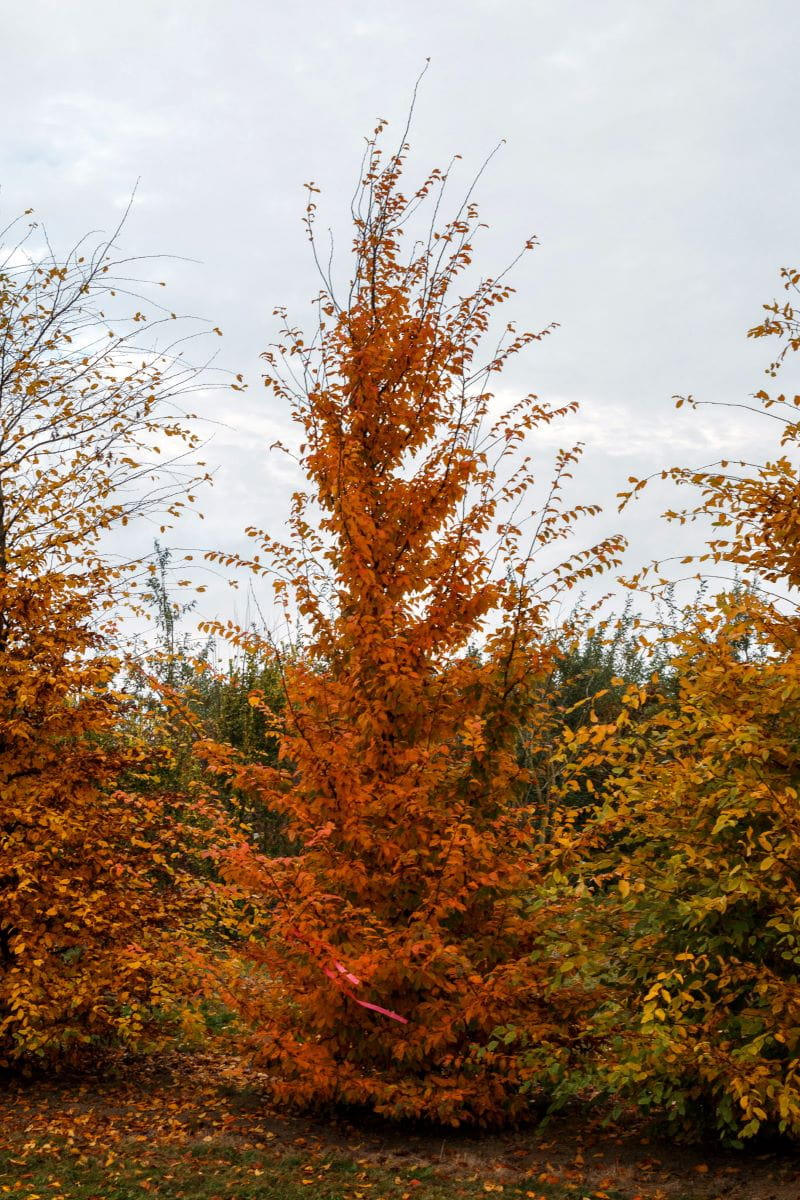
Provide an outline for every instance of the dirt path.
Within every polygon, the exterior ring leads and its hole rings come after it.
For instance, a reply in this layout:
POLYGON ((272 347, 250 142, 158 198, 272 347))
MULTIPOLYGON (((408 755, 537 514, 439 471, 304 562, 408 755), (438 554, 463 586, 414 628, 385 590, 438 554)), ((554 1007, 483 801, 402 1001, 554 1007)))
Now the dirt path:
POLYGON ((503 1192, 524 1181, 537 1180, 544 1188, 565 1186, 591 1197, 614 1195, 645 1200, 800 1200, 800 1153, 726 1153, 706 1148, 678 1147, 653 1135, 641 1120, 623 1128, 603 1128, 599 1123, 577 1115, 561 1116, 543 1129, 530 1128, 505 1135, 481 1135, 421 1128, 399 1129, 374 1119, 355 1125, 344 1120, 326 1121, 285 1116, 265 1104, 262 1076, 237 1061, 219 1056, 166 1059, 157 1066, 117 1068, 117 1078, 100 1082, 83 1079, 9 1084, 0 1096, 0 1148, 22 1167, 27 1157, 51 1148, 78 1160, 111 1160, 140 1146, 186 1147, 204 1143, 225 1144, 229 1150, 268 1151, 275 1155, 299 1153, 312 1164, 337 1155, 387 1172, 431 1169, 461 1181, 480 1180, 483 1192, 503 1192))

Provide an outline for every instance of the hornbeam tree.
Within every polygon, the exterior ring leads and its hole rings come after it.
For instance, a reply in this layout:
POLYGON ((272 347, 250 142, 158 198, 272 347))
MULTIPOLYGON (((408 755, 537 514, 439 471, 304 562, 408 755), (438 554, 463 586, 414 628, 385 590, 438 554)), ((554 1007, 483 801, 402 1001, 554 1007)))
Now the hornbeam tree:
POLYGON ((130 262, 116 259, 114 240, 77 249, 63 260, 26 249, 40 235, 33 229, 0 260, 0 1064, 69 1060, 117 1041, 140 1047, 178 1013, 187 972, 176 961, 175 931, 180 921, 198 918, 204 904, 187 859, 203 840, 203 814, 177 821, 185 799, 157 794, 148 782, 159 754, 126 735, 127 700, 115 690, 120 668, 112 616, 131 577, 104 550, 103 539, 142 511, 177 511, 189 477, 180 452, 192 455, 196 440, 183 423, 177 406, 195 374, 181 362, 179 345, 159 351, 157 341, 140 342, 149 311, 137 310, 130 322, 110 325, 117 290, 130 297, 130 262), (181 449, 160 467, 161 451, 173 442, 181 449))
MULTIPOLYGON (((761 390, 755 398, 780 427, 780 454, 763 464, 722 462, 703 469, 677 468, 663 474, 700 493, 695 506, 666 514, 674 520, 709 519, 713 530, 699 562, 736 568, 750 586, 731 588, 698 608, 672 645, 676 684, 674 700, 634 727, 630 717, 641 702, 635 691, 607 749, 610 770, 598 825, 613 836, 604 868, 619 882, 593 907, 606 935, 606 962, 614 962, 616 1001, 605 1006, 599 1024, 618 1022, 616 1043, 599 1065, 610 1091, 665 1113, 684 1132, 695 1136, 710 1123, 726 1138, 740 1140, 764 1131, 800 1137, 800 825, 798 803, 800 787, 800 627, 796 598, 800 580, 800 475, 797 458, 800 395, 771 397, 761 390)), ((779 336, 784 348, 768 369, 774 375, 790 350, 800 347, 796 314, 789 303, 766 305, 768 317, 750 336, 779 336)), ((788 290, 798 287, 800 273, 783 271, 788 290)), ((596 856, 588 871, 602 869, 596 856)))
MULTIPOLYGON (((614 766, 606 781, 598 824, 610 839, 605 853, 595 853, 586 873, 615 883, 593 898, 594 944, 605 952, 604 973, 613 979, 612 996, 598 1013, 596 1028, 615 1035, 596 1065, 609 1092, 667 1117, 683 1134, 694 1137, 711 1127, 728 1140, 749 1137, 761 1130, 800 1135, 798 936, 800 848, 798 724, 800 681, 798 653, 772 642, 774 614, 750 593, 722 596, 676 638, 673 662, 678 683, 674 702, 635 724, 621 719, 607 755, 614 766)), ((629 696, 629 714, 634 717, 639 696, 629 696)))
MULTIPOLYGON (((733 407, 761 414, 780 429, 779 455, 763 463, 723 460, 698 468, 680 466, 663 470, 657 475, 700 494, 697 502, 682 509, 669 509, 663 516, 681 524, 700 519, 710 520, 713 531, 704 554, 686 557, 682 561, 733 565, 750 586, 761 588, 766 584, 776 584, 790 591, 800 589, 800 476, 796 454, 800 441, 800 395, 788 393, 773 395, 761 388, 752 395, 753 404, 697 400, 692 396, 676 397, 676 407, 733 407)), ((766 373, 775 378, 790 354, 800 349, 800 316, 788 298, 783 304, 776 301, 763 305, 766 315, 763 321, 747 331, 750 338, 777 337, 781 347, 766 373)), ((623 507, 637 496, 656 475, 640 479, 630 477, 631 489, 620 493, 623 507)), ((793 268, 781 269, 785 290, 790 294, 800 292, 800 271, 793 268)))
MULTIPOLYGON (((502 412, 493 385, 509 359, 544 335, 506 328, 495 350, 484 350, 493 312, 512 292, 503 275, 457 291, 472 262, 478 212, 469 198, 450 222, 408 235, 426 200, 438 211, 447 174, 436 170, 411 196, 400 190, 406 149, 382 157, 380 125, 369 144, 355 205, 351 285, 341 304, 328 281, 319 297, 319 326, 312 340, 287 325, 282 343, 265 354, 267 387, 290 409, 301 434, 299 458, 310 487, 294 496, 286 546, 258 527, 248 530, 259 551, 236 561, 257 573, 275 570, 275 592, 302 624, 302 650, 283 663, 286 704, 276 735, 281 749, 277 768, 246 761, 221 744, 200 747, 211 768, 285 818, 296 853, 273 859, 246 845, 228 855, 223 869, 252 898, 255 924, 249 952, 265 968, 232 988, 254 1025, 256 1046, 283 1100, 356 1102, 390 1115, 498 1122, 522 1110, 531 1078, 518 1047, 491 1041, 496 1025, 517 1026, 520 1038, 562 1055, 576 1037, 587 998, 566 984, 548 991, 550 967, 530 957, 543 923, 530 905, 546 870, 530 807, 530 773, 521 762, 517 730, 530 719, 553 659, 548 606, 552 596, 614 563, 623 543, 614 536, 561 562, 551 549, 593 505, 568 508, 559 498, 580 448, 561 451, 540 508, 525 500, 534 479, 524 440, 577 406, 553 409, 530 394, 502 412)), ((306 219, 312 243, 316 188, 311 187, 306 219)))

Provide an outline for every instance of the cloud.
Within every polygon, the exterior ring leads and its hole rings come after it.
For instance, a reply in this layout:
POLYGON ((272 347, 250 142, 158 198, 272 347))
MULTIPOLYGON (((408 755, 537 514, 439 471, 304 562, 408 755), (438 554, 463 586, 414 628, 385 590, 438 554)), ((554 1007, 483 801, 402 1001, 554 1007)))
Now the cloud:
MULTIPOLYGON (((379 114, 392 118, 391 136, 402 129, 415 79, 430 55, 412 127, 411 187, 426 169, 460 151, 465 188, 498 140, 508 139, 475 189, 489 229, 476 248, 476 269, 489 273, 512 258, 531 230, 541 237, 541 249, 513 275, 518 291, 508 307, 520 327, 541 327, 556 318, 562 327, 506 375, 502 398, 534 389, 547 402, 582 401, 578 415, 538 432, 531 445, 548 452, 579 439, 587 443, 575 490, 605 500, 610 523, 624 478, 681 462, 769 454, 773 430, 735 410, 674 411, 672 393, 690 391, 700 399, 742 401, 760 384, 767 354, 743 336, 778 286, 776 269, 796 252, 800 159, 793 151, 799 9, 794 0, 755 6, 742 0, 712 0, 678 10, 671 0, 636 5, 627 0, 511 0, 465 4, 460 0, 375 0, 365 17, 361 0, 308 0, 303 6, 204 0, 142 0, 135 6, 32 0, 3 14, 5 44, 36 53, 8 52, 1 81, 0 177, 4 212, 11 215, 33 204, 57 246, 71 246, 87 228, 113 228, 137 178, 143 180, 123 237, 132 254, 169 250, 190 260, 161 265, 169 308, 200 314, 225 330, 217 364, 246 376, 251 389, 230 402, 214 392, 196 396, 196 407, 215 435, 208 448, 218 482, 205 499, 206 523, 188 521, 170 534, 176 544, 236 546, 247 523, 281 529, 296 473, 266 446, 286 434, 287 414, 261 387, 259 353, 276 335, 273 306, 284 302, 299 319, 319 286, 301 227, 304 180, 321 184, 320 230, 336 229, 337 279, 348 280, 349 204, 365 140, 379 114)), ((631 526, 644 557, 660 526, 656 494, 638 504, 631 526)), ((223 588, 206 601, 224 611, 223 588)))

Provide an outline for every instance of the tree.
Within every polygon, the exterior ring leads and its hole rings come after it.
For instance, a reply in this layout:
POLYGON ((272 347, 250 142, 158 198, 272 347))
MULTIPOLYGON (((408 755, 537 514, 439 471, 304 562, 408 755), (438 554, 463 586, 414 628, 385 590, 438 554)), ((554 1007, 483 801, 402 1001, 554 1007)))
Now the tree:
MULTIPOLYGON (((800 629, 793 594, 800 585, 800 479, 793 455, 800 435, 799 399, 758 392, 755 399, 782 424, 780 457, 762 464, 722 462, 704 469, 677 468, 664 474, 701 492, 694 507, 666 514, 674 520, 709 519, 713 530, 701 562, 733 566, 749 585, 729 588, 693 611, 693 620, 674 638, 677 699, 635 729, 624 712, 607 750, 612 762, 599 824, 611 847, 604 865, 608 887, 596 909, 603 928, 620 933, 608 942, 617 997, 600 1015, 599 1026, 615 1032, 616 1042, 601 1068, 609 1089, 666 1113, 685 1132, 695 1133, 711 1122, 726 1139, 743 1139, 765 1130, 800 1135, 800 945, 796 934, 800 909, 800 831, 797 800, 800 787, 800 629)), ((774 375, 789 348, 798 348, 792 306, 767 305, 770 316, 751 336, 781 335, 787 345, 768 370, 774 375)), ((797 286, 798 272, 784 272, 789 287, 797 286)))
MULTIPOLYGON (((126 736, 126 698, 117 690, 121 665, 113 616, 130 587, 129 575, 103 539, 143 511, 179 511, 187 481, 198 473, 181 456, 197 446, 176 406, 196 375, 180 358, 180 345, 138 341, 148 313, 139 308, 121 332, 108 324, 118 291, 130 298, 131 262, 116 255, 115 236, 93 247, 81 245, 64 259, 28 252, 25 240, 5 252, 0 271, 0 948, 0 1064, 69 1059, 116 1041, 140 1047, 177 1014, 190 969, 181 966, 175 931, 201 921, 207 898, 183 867, 188 846, 203 841, 204 812, 184 813, 185 845, 176 840, 176 813, 187 808, 187 797, 154 793, 146 783, 162 751, 126 736), (171 441, 181 450, 162 466, 158 456, 171 441)), ((157 327, 170 318, 155 310, 157 327)))
POLYGON ((797 800, 800 777, 800 675, 796 650, 788 653, 770 641, 771 614, 752 592, 718 597, 676 641, 677 703, 663 708, 633 730, 622 719, 617 730, 614 767, 605 784, 600 822, 607 839, 607 854, 595 854, 591 869, 612 883, 594 903, 607 957, 613 964, 615 1002, 600 1015, 600 1026, 614 1030, 616 1044, 599 1065, 610 1092, 667 1115, 684 1132, 696 1136, 711 1124, 726 1138, 749 1137, 764 1127, 800 1134, 800 1088, 798 1084, 800 950, 795 923, 800 906, 800 829, 797 800), (743 639, 750 641, 750 653, 742 654, 743 639))
MULTIPOLYGON (((280 670, 271 651, 265 655, 254 647, 240 651, 220 663, 215 638, 191 633, 181 627, 182 617, 194 610, 196 601, 181 603, 175 599, 170 574, 173 569, 173 551, 156 541, 144 591, 142 610, 155 616, 155 630, 138 639, 136 657, 130 661, 126 689, 134 699, 130 723, 141 735, 171 748, 157 779, 160 785, 173 792, 202 787, 202 770, 193 749, 198 738, 221 740, 239 751, 248 760, 274 766, 277 754, 273 717, 283 709, 284 699, 280 670)), ((284 834, 284 818, 263 808, 257 797, 231 788, 218 796, 233 820, 262 847, 280 854, 291 848, 284 834)))
POLYGON ((661 691, 674 688, 673 672, 663 645, 653 640, 652 623, 633 613, 631 602, 626 603, 621 614, 597 619, 596 614, 580 610, 558 630, 554 640, 552 669, 545 679, 540 703, 534 706, 534 722, 528 722, 519 730, 520 754, 530 774, 538 836, 547 841, 557 831, 559 815, 565 805, 574 810, 576 824, 588 818, 596 807, 603 792, 603 784, 614 762, 590 747, 597 742, 598 732, 612 728, 622 712, 626 710, 625 698, 633 688, 649 687, 655 700, 657 682, 661 691))
MULTIPOLYGON (((533 563, 594 505, 564 509, 558 497, 580 450, 561 451, 548 495, 533 516, 517 517, 533 477, 530 462, 516 454, 526 435, 575 409, 552 409, 530 395, 491 420, 493 380, 510 358, 544 335, 507 330, 484 364, 479 359, 494 309, 512 293, 503 276, 455 293, 471 262, 478 212, 469 198, 451 222, 425 230, 404 254, 403 240, 420 205, 431 199, 437 211, 447 175, 436 170, 410 198, 399 190, 406 146, 383 162, 379 126, 367 149, 363 180, 354 205, 353 276, 346 302, 339 304, 328 281, 319 298, 319 328, 311 343, 287 325, 282 344, 266 354, 268 387, 290 408, 303 436, 299 454, 311 491, 294 496, 290 545, 279 545, 262 529, 249 530, 259 549, 245 564, 257 573, 276 567, 275 592, 304 622, 303 655, 283 664, 286 704, 277 769, 243 761, 229 747, 207 744, 201 750, 212 769, 286 818, 298 855, 273 859, 245 845, 227 857, 225 870, 259 902, 262 916, 249 950, 265 970, 240 984, 239 1000, 256 1025, 256 1046, 273 1073, 275 1094, 299 1102, 335 1100, 368 1105, 390 1115, 497 1122, 523 1109, 526 1075, 517 1046, 489 1047, 495 1026, 518 1018, 524 1037, 560 1052, 574 1039, 583 998, 567 985, 547 996, 548 966, 529 957, 542 921, 527 906, 546 869, 532 842, 530 814, 520 811, 530 774, 518 759, 517 729, 530 716, 552 657, 547 600, 614 561, 622 542, 614 537, 538 574, 533 563)), ((314 187, 306 215, 313 243, 314 187)))
MULTIPOLYGON (((685 557, 682 561, 733 565, 747 585, 763 589, 764 584, 779 584, 790 590, 800 588, 800 481, 797 463, 791 459, 800 442, 800 395, 771 395, 762 388, 753 394, 754 404, 700 401, 691 396, 676 397, 676 407, 736 407, 759 413, 780 426, 780 456, 765 463, 723 460, 698 468, 678 466, 657 473, 659 477, 701 493, 698 502, 683 509, 666 511, 665 518, 682 524, 701 519, 711 522, 712 531, 705 554, 685 557)), ((747 331, 750 338, 778 337, 783 344, 776 358, 766 370, 774 378, 790 353, 800 349, 800 320, 790 302, 763 305, 768 315, 763 322, 747 331)), ((619 494, 624 508, 655 476, 642 479, 631 478, 632 489, 619 494)), ((786 267, 781 271, 786 291, 798 291, 800 272, 786 267)))

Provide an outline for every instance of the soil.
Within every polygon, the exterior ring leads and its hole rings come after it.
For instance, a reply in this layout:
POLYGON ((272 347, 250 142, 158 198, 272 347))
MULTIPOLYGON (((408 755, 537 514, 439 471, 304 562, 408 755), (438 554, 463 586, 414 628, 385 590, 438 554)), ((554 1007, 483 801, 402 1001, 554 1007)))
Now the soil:
POLYGON ((0 1097, 0 1149, 20 1157, 49 1148, 80 1157, 123 1153, 140 1144, 178 1145, 223 1140, 227 1146, 301 1154, 307 1159, 345 1157, 389 1170, 430 1167, 459 1179, 481 1178, 501 1191, 509 1184, 532 1178, 547 1184, 580 1185, 591 1196, 609 1192, 643 1200, 800 1200, 800 1148, 781 1147, 725 1151, 710 1145, 676 1145, 641 1118, 605 1126, 598 1116, 577 1111, 555 1117, 548 1123, 502 1134, 485 1134, 420 1126, 399 1127, 373 1118, 290 1116, 277 1111, 265 1101, 265 1077, 239 1060, 218 1055, 166 1057, 157 1064, 117 1063, 111 1075, 101 1080, 76 1077, 8 1082, 0 1097))

